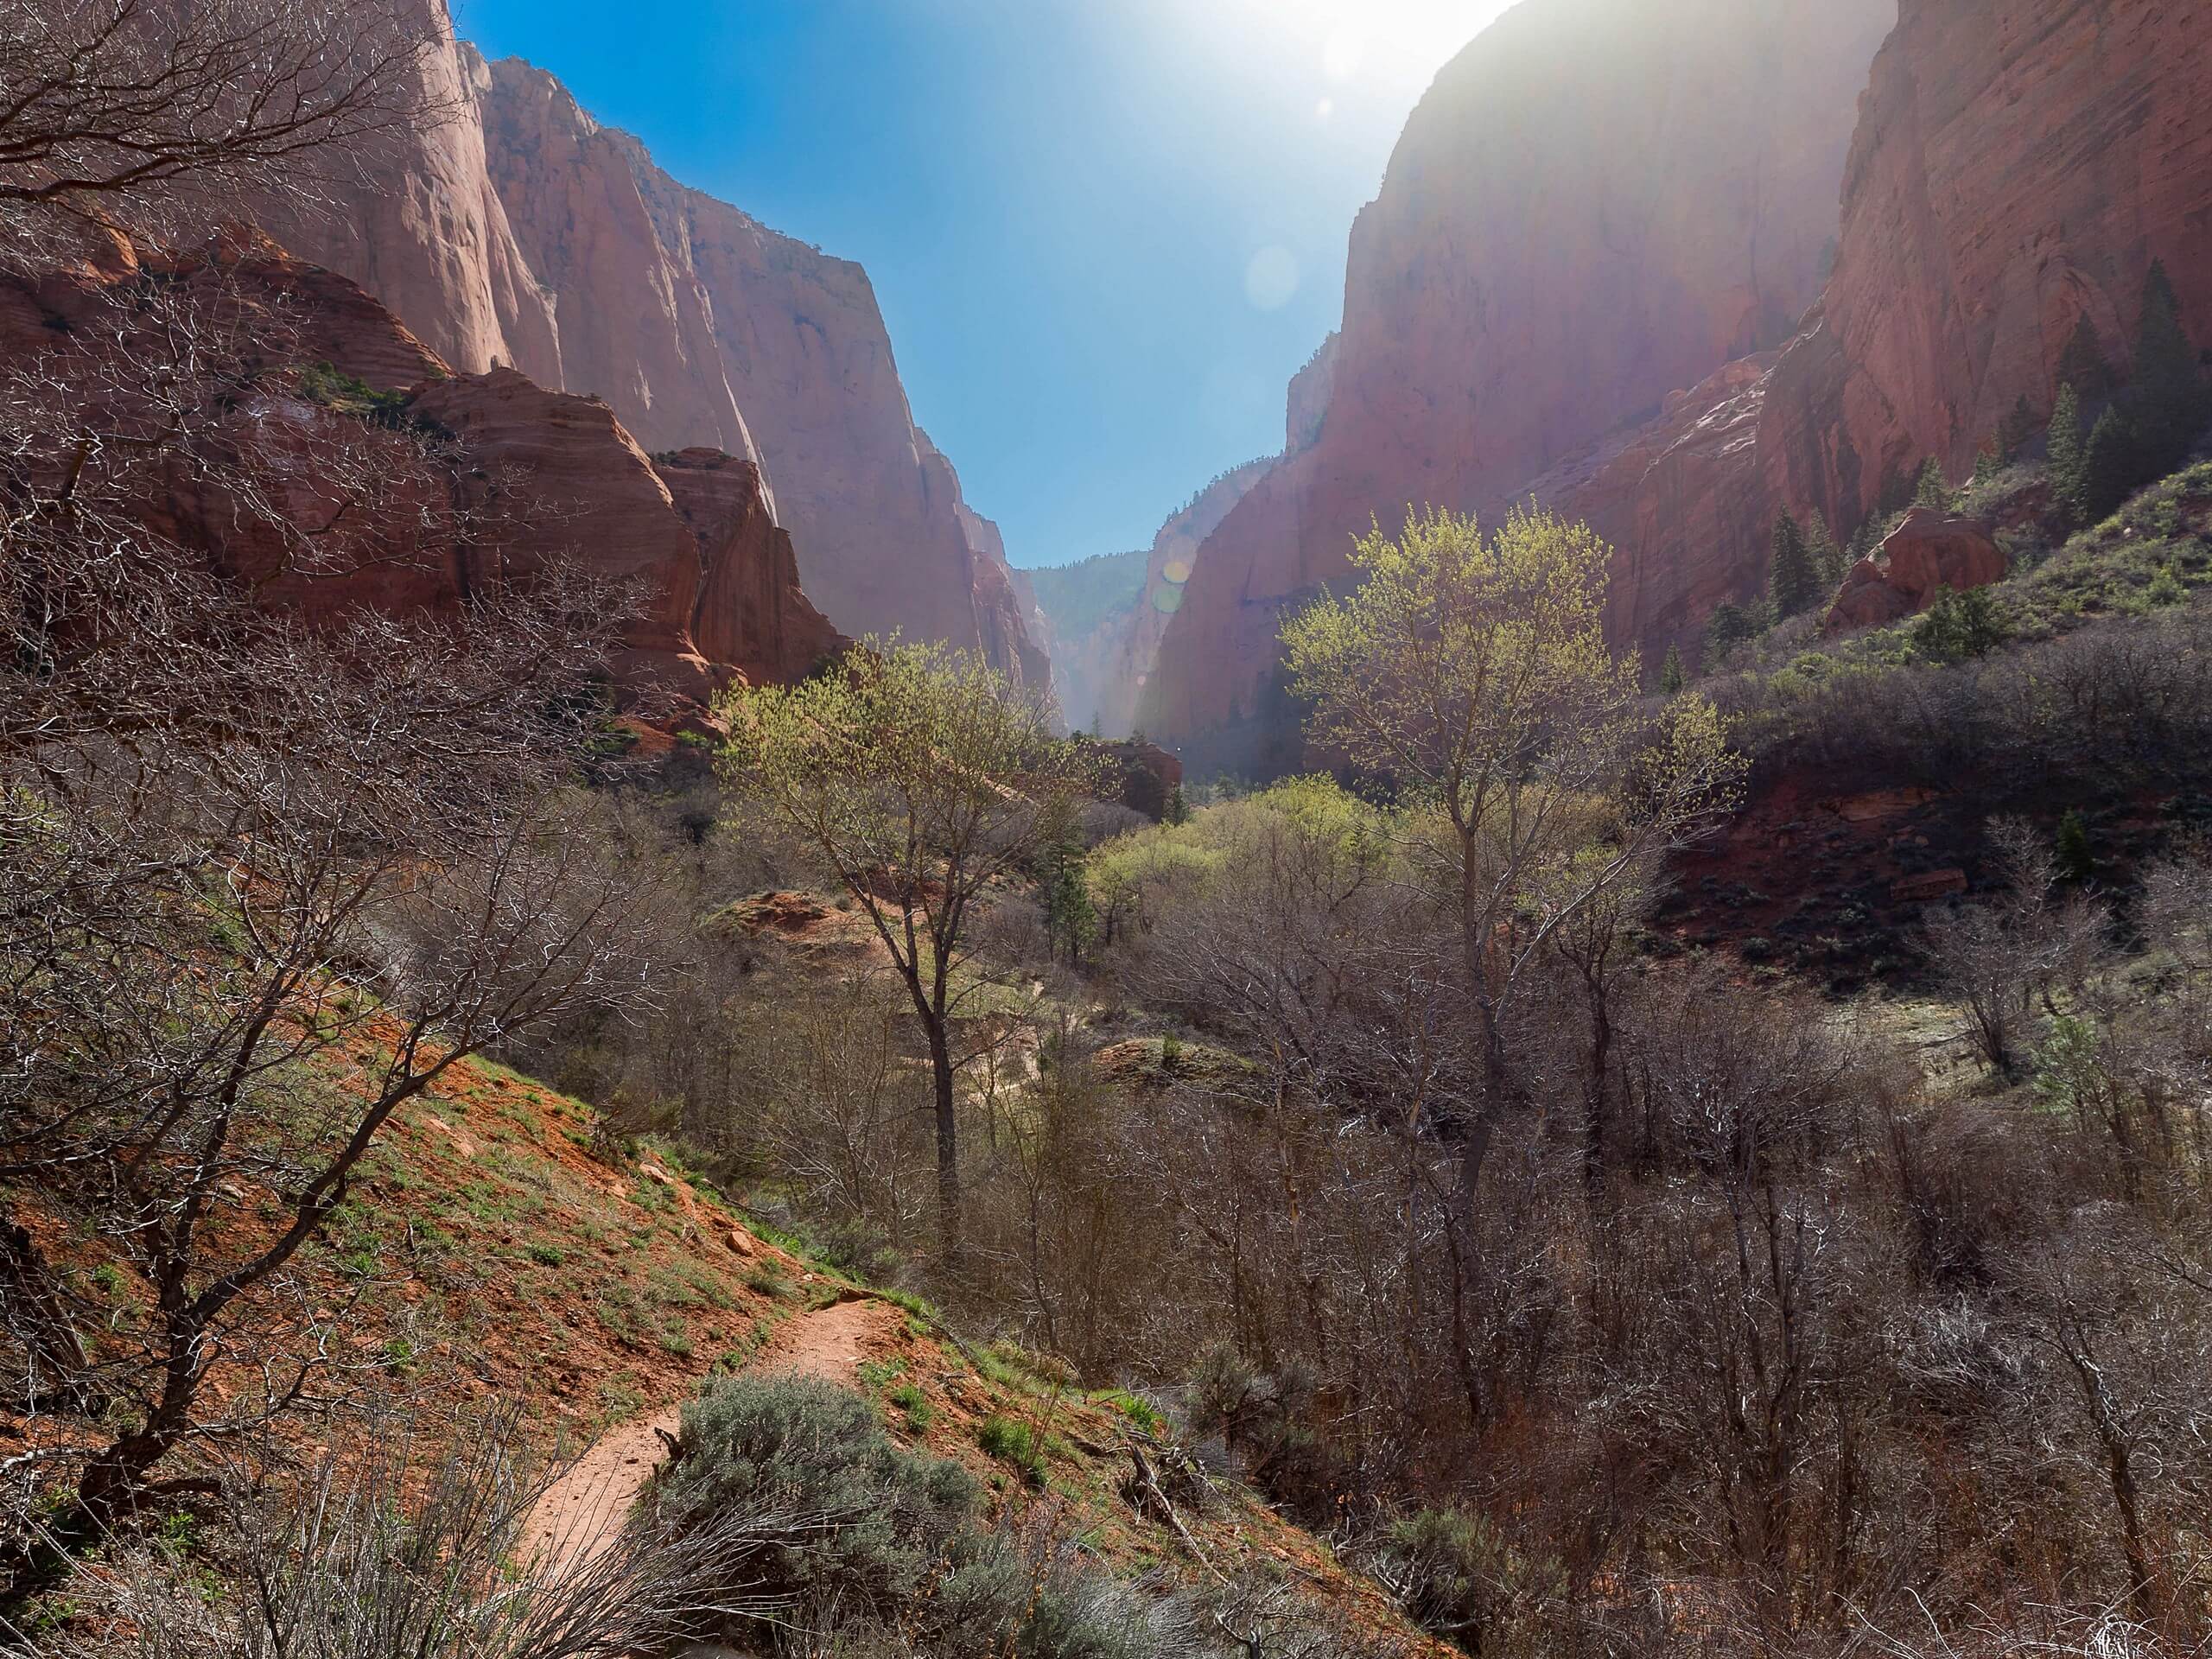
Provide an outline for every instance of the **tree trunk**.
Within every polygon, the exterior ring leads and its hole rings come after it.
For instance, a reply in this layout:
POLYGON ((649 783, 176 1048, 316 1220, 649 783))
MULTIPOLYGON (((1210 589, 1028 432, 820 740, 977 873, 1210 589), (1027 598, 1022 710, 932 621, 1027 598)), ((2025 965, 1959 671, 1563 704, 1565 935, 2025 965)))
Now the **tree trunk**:
POLYGON ((944 1018, 940 1014, 928 1020, 928 1035, 934 1080, 940 1236, 943 1255, 948 1266, 957 1266, 963 1249, 962 1198, 958 1166, 956 1079, 944 1018))

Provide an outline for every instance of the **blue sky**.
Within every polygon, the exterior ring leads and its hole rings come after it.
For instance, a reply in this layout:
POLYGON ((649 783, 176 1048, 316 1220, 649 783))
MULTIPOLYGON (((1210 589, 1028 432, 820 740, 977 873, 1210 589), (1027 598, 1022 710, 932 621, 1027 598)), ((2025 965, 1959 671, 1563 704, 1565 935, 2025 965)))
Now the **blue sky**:
POLYGON ((561 78, 598 118, 638 133, 668 171, 782 231, 866 264, 882 304, 916 416, 958 467, 970 502, 1001 524, 1016 563, 1048 564, 1148 543, 1159 522, 1218 471, 1281 448, 1286 382, 1339 319, 1346 238, 1354 213, 1374 194, 1404 117, 1450 54, 1502 10, 1502 0, 458 0, 459 28, 492 56, 524 56, 561 78))

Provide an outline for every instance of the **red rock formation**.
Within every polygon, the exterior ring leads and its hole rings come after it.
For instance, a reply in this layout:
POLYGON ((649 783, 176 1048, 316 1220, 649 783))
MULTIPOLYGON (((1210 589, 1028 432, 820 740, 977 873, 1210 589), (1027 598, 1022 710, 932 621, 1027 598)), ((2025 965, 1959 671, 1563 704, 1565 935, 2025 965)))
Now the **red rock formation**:
POLYGON ((602 402, 543 389, 515 370, 504 369, 428 384, 410 400, 411 411, 456 434, 474 470, 505 497, 524 493, 531 510, 502 517, 477 555, 524 567, 553 554, 642 595, 645 615, 629 631, 617 670, 622 677, 703 702, 735 672, 752 679, 795 679, 838 643, 834 631, 798 589, 788 537, 775 528, 754 465, 697 448, 676 454, 658 471, 602 402))
POLYGON ((1847 172, 1840 251, 1821 314, 1776 370, 1766 399, 1759 452, 1768 488, 1799 507, 1819 505, 1840 526, 1857 523, 1932 454, 1959 474, 2023 394, 2038 412, 2050 409, 2057 359, 2081 316, 2089 317, 2113 363, 2125 364, 2150 262, 2163 257, 2199 342, 2212 340, 2212 29, 2200 6, 2161 0, 1903 0, 1898 27, 1877 59, 1847 172))
POLYGON ((1019 675, 1045 673, 993 536, 970 539, 956 475, 913 423, 880 313, 864 270, 776 232, 660 172, 635 138, 594 122, 555 79, 517 60, 487 65, 448 29, 428 73, 449 116, 441 127, 371 164, 375 191, 342 194, 338 212, 308 219, 269 208, 263 215, 296 252, 349 276, 390 304, 461 372, 515 367, 543 386, 604 397, 625 428, 652 451, 703 444, 761 464, 777 519, 791 533, 807 590, 842 629, 950 640, 1019 675))
POLYGON ((1746 576, 1740 551, 1764 547, 1774 515, 1757 476, 1756 446, 1767 372, 1777 359, 1770 353, 1730 363, 1692 391, 1674 394, 1655 421, 1611 437, 1532 484, 1529 493, 1543 505, 1593 526, 1615 550, 1607 598, 1606 632, 1617 642, 1640 645, 1650 661, 1662 658, 1669 645, 1679 645, 1694 658, 1706 620, 1719 602, 1740 598, 1746 576))
MULTIPOLYGON (((493 575, 526 575, 556 556, 642 595, 645 615, 629 631, 617 670, 626 681, 702 702, 737 675, 753 682, 795 679, 844 642, 799 589, 790 536, 777 526, 756 465, 698 448, 651 462, 603 403, 543 390, 512 368, 458 377, 382 306, 346 279, 264 245, 232 251, 222 267, 153 257, 148 264, 192 284, 226 283, 221 315, 267 321, 268 349, 285 352, 240 404, 232 448, 256 447, 277 464, 263 468, 265 488, 291 491, 296 518, 330 522, 334 531, 313 569, 288 556, 249 514, 230 510, 181 474, 169 499, 144 503, 147 518, 226 571, 251 578, 268 601, 312 614, 365 604, 395 609, 454 607, 493 575), (413 387, 407 410, 459 440, 449 453, 373 427, 308 393, 286 370, 292 362, 324 363, 378 390, 413 387), (349 540, 314 462, 337 448, 376 468, 375 511, 349 540), (463 536, 449 509, 456 497, 488 510, 463 536)), ((110 287, 139 279, 139 255, 125 245, 108 263, 57 268, 40 280, 0 279, 0 352, 25 357, 98 315, 110 287)))
POLYGON ((1886 624, 1928 609, 1944 590, 1962 592, 1999 582, 2006 573, 2007 559, 1986 525, 1971 519, 1916 506, 1883 544, 1877 556, 1860 561, 1849 573, 1825 621, 1824 631, 1832 634, 1886 624))
POLYGON ((656 459, 654 468, 697 543, 699 575, 690 615, 689 633, 697 652, 711 663, 736 665, 750 682, 796 680, 847 643, 802 592, 791 535, 777 524, 759 465, 709 448, 692 448, 656 459))
POLYGON ((1379 196, 1355 226, 1334 382, 1314 448, 1254 491, 1206 544, 1183 608, 1169 628, 1141 717, 1149 730, 1181 742, 1253 716, 1268 696, 1281 608, 1344 572, 1352 535, 1417 503, 1495 511, 1554 465, 1742 353, 1784 340, 1816 291, 1857 97, 1894 0, 1529 0, 1503 16, 1441 73, 1406 128, 1379 196))

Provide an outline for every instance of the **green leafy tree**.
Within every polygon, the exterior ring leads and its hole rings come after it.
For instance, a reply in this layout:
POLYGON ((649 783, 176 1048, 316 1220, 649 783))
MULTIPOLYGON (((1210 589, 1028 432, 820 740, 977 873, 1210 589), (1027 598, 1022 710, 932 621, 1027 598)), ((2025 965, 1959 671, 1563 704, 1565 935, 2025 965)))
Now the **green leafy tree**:
POLYGON ((1925 461, 1917 480, 1913 498, 1914 505, 1948 514, 1956 510, 1956 499, 1939 458, 1931 455, 1925 461))
POLYGON ((2073 389, 2080 399, 2090 402, 2108 393, 2113 386, 2113 375, 2095 327, 2085 312, 2080 318, 2062 353, 2057 372, 2059 385, 2073 389))
POLYGON ((1678 645, 1670 643, 1661 669, 1660 687, 1662 694, 1669 697, 1679 695, 1687 686, 1687 674, 1678 645))
POLYGON ((1777 620, 1789 619, 1809 608, 1820 597, 1820 579, 1804 534, 1796 518, 1785 511, 1773 526, 1769 575, 1770 607, 1777 620))
POLYGON ((1735 804, 1745 769, 1710 701, 1686 695, 1650 713, 1637 658, 1611 652, 1603 631, 1609 547, 1586 526, 1526 509, 1486 536, 1474 518, 1444 511, 1410 514, 1400 537, 1375 530, 1353 550, 1361 585, 1345 598, 1325 597, 1286 624, 1283 635, 1295 690, 1311 703, 1310 736, 1356 765, 1394 781, 1402 798, 1433 817, 1437 895, 1456 915, 1484 1080, 1479 1099, 1447 1124, 1459 1150, 1463 1203, 1471 1215, 1491 1132, 1514 1090, 1503 1024, 1554 931, 1668 849, 1708 832, 1735 804))
POLYGON ((1078 745, 1057 736, 1050 702, 969 654, 938 645, 869 641, 854 646, 829 670, 796 685, 737 689, 719 707, 732 734, 722 760, 726 778, 761 802, 853 897, 887 950, 927 1042, 935 1089, 940 1233, 947 1258, 957 1260, 962 1241, 955 1037, 963 1002, 978 988, 961 981, 978 904, 988 891, 1033 866, 1036 854, 1075 798, 1095 785, 1095 763, 1078 745))
POLYGON ((2079 397, 2071 384, 2061 384, 2048 431, 2048 465, 2054 498, 2069 518, 2077 523, 2086 516, 2082 487, 2085 443, 2079 397))

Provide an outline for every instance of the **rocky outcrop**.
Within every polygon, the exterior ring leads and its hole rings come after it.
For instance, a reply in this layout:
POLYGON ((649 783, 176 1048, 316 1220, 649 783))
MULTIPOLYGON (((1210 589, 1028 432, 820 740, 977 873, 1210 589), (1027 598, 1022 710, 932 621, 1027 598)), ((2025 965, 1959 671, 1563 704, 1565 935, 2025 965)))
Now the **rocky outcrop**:
POLYGON ((1777 355, 1764 353, 1729 364, 1691 391, 1673 394, 1656 420, 1611 437, 1535 482, 1528 493, 1541 505, 1592 526, 1614 550, 1607 595, 1606 629, 1611 639, 1640 646, 1649 661, 1660 661, 1669 645, 1680 646, 1694 662, 1706 620, 1719 602, 1739 598, 1745 576, 1740 550, 1763 547, 1773 515, 1757 474, 1756 446, 1767 379, 1777 355))
POLYGON ((1878 57, 1848 163, 1839 254, 1821 308, 1777 368, 1764 403, 1759 454, 1767 489, 1798 508, 1818 507, 1847 529, 1892 500, 1930 454, 1959 476, 2022 396, 2041 414, 2051 408, 2058 359, 2081 318, 2088 317, 2113 364, 2126 364, 2150 263, 2163 257, 2199 342, 2212 339, 2212 34, 2200 7, 2163 0, 1903 0, 1898 26, 1878 57))
POLYGON ((848 632, 902 632, 979 650, 1010 673, 1044 672, 994 537, 970 537, 956 475, 913 422, 874 291, 861 268, 768 230, 735 208, 682 186, 659 169, 635 138, 594 122, 555 79, 518 60, 486 63, 448 30, 428 71, 447 120, 369 165, 372 189, 341 192, 337 211, 308 219, 270 209, 264 216, 293 251, 352 277, 390 304, 463 373, 511 366, 545 387, 599 397, 648 451, 705 445, 759 464, 778 521, 791 533, 809 594, 848 632))
POLYGON ((640 615, 626 631, 614 669, 625 685, 702 704, 731 681, 792 681, 845 643, 800 590, 790 536, 777 524, 756 464, 699 448, 650 461, 603 402, 545 390, 510 367, 458 376, 384 307, 346 279, 263 244, 229 250, 219 263, 140 256, 126 245, 105 265, 58 268, 39 280, 0 279, 0 351, 26 359, 52 340, 99 334, 133 311, 110 304, 147 279, 222 289, 202 312, 235 324, 264 357, 236 396, 232 420, 205 438, 251 465, 260 492, 295 521, 322 524, 308 558, 276 536, 268 516, 202 490, 196 469, 176 468, 166 497, 142 504, 147 521, 275 604, 314 618, 360 607, 452 612, 495 583, 533 578, 556 560, 635 599, 640 615), (361 388, 408 394, 364 416, 361 388))
POLYGON ((1859 562, 1848 574, 1826 619, 1823 630, 1831 635, 1891 623, 1928 609, 1944 591, 1964 592, 2003 580, 2008 560, 1986 525, 1969 518, 1916 506, 1882 545, 1877 555, 1859 562))
POLYGON ((617 676, 702 703, 735 672, 751 680, 794 680, 840 643, 835 632, 799 592, 789 537, 774 525, 755 465, 696 448, 666 456, 658 468, 601 401, 544 390, 514 369, 432 382, 410 399, 410 412, 455 435, 484 493, 527 499, 528 511, 494 512, 473 556, 522 569, 556 555, 640 598, 644 615, 627 632, 617 676))
POLYGON ((1530 0, 1507 13, 1442 73, 1407 125, 1377 200, 1361 214, 1352 236, 1343 329, 1313 447, 1254 490, 1206 543, 1181 610, 1169 626, 1140 717, 1148 730, 1235 765, 1238 746, 1209 741, 1270 703, 1281 611, 1345 571, 1352 536, 1419 503, 1495 512, 1543 474, 1743 354, 1784 341, 1818 290, 1859 91, 1895 0, 1530 0))

